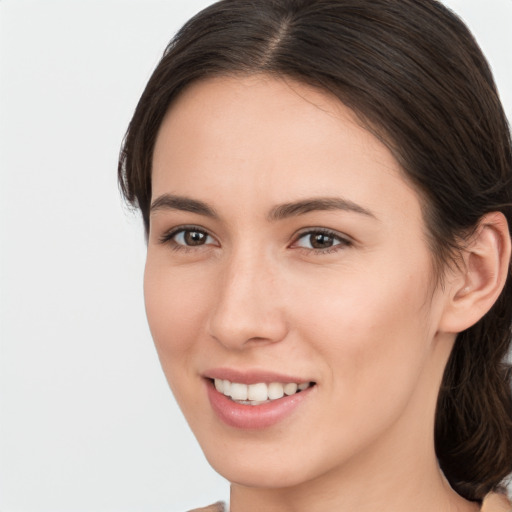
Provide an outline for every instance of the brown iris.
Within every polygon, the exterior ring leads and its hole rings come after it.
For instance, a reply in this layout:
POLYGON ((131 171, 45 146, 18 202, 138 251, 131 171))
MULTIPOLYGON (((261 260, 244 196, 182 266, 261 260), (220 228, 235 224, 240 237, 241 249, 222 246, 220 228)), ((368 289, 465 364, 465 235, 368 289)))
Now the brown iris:
POLYGON ((332 247, 335 239, 331 236, 323 233, 317 233, 315 234, 311 234, 309 238, 310 238, 310 243, 313 248, 318 249, 322 249, 332 247))
POLYGON ((206 242, 207 236, 205 233, 198 231, 186 231, 184 234, 184 240, 187 246, 195 246, 202 245, 206 242))

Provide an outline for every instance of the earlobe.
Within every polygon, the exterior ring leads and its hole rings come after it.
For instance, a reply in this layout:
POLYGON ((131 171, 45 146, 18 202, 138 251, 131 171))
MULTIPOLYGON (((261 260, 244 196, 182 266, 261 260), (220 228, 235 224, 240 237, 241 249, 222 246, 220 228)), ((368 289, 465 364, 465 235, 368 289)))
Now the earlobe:
POLYGON ((454 279, 450 283, 447 290, 447 302, 439 328, 441 332, 458 333, 467 329, 476 323, 490 310, 502 291, 509 273, 511 246, 511 242, 507 220, 501 212, 493 212, 482 217, 476 230, 467 243, 462 255, 462 261, 455 271, 454 279))

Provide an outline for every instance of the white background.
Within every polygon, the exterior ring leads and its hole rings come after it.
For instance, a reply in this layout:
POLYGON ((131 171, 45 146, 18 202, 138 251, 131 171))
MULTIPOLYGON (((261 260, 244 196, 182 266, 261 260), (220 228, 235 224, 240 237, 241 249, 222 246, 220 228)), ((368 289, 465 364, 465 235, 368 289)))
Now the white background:
MULTIPOLYGON (((228 497, 228 484, 208 467, 168 390, 147 329, 142 298, 144 243, 140 219, 123 208, 116 182, 117 158, 121 140, 137 101, 168 40, 187 18, 211 1, 197 0, 5 0, 0 1, 0 474, 0 508, 1 512, 144 511, 181 511, 228 497)), ((509 118, 512 118, 512 0, 452 0, 447 3, 466 19, 491 62, 509 118)))

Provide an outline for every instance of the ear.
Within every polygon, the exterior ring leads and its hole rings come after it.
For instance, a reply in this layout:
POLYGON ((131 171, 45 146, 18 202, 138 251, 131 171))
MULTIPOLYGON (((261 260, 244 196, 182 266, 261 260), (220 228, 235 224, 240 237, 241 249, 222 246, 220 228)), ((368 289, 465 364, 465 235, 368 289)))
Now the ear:
POLYGON ((509 273, 511 249, 511 242, 507 220, 501 212, 492 212, 482 217, 475 232, 468 242, 463 251, 462 260, 457 268, 451 273, 446 286, 446 301, 439 327, 439 331, 450 333, 457 333, 462 332, 476 323, 490 310, 502 291, 509 273))

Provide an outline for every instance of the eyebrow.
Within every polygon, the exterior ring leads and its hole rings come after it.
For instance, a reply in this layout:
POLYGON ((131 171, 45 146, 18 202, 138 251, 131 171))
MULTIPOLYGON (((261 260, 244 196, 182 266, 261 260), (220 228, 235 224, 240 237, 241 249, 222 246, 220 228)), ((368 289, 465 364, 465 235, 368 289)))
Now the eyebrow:
POLYGON ((219 217, 214 208, 203 202, 183 196, 179 196, 167 194, 163 194, 153 201, 151 205, 150 211, 153 212, 160 210, 174 210, 190 212, 216 219, 219 217))
POLYGON ((268 220, 280 220, 291 217, 306 214, 315 211, 329 211, 338 210, 357 213, 376 219, 376 216, 369 210, 349 200, 339 197, 325 197, 323 198, 316 198, 306 199, 299 201, 287 203, 274 207, 270 212, 268 216, 268 220))
MULTIPOLYGON (((268 221, 277 221, 296 216, 303 215, 315 211, 329 211, 338 210, 357 213, 376 219, 376 216, 369 210, 349 200, 339 197, 323 197, 319 198, 313 198, 281 204, 272 208, 267 216, 268 221)), ((220 217, 214 208, 203 201, 197 200, 184 196, 180 196, 168 194, 163 194, 152 202, 150 210, 153 212, 160 210, 173 210, 189 212, 215 219, 220 217)))

